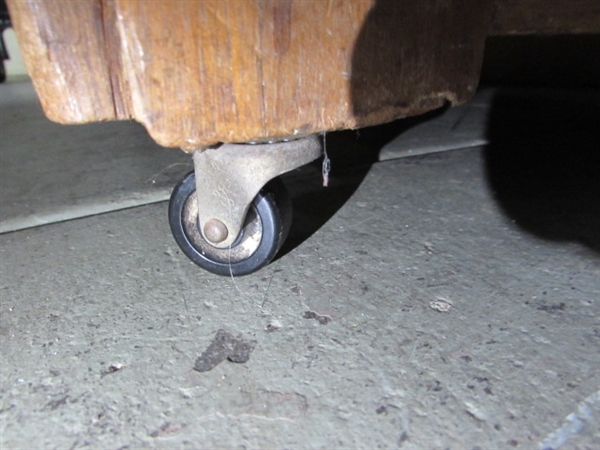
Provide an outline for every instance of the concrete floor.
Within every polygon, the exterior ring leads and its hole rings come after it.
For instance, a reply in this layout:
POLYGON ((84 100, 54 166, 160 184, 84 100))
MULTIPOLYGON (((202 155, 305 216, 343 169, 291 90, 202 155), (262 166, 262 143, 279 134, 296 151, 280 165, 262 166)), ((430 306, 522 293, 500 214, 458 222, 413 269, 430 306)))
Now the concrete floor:
MULTIPOLYGON (((40 136, 43 122, 32 107, 10 122, 2 103, 2 187, 0 208, 4 222, 37 214, 17 209, 25 199, 42 206, 48 219, 61 222, 35 227, 36 221, 20 221, 20 230, 0 235, 0 327, 2 362, 0 369, 0 448, 220 448, 597 449, 600 445, 600 235, 598 93, 494 90, 482 108, 470 105, 443 113, 357 132, 331 133, 327 137, 334 168, 331 188, 322 189, 318 166, 309 166, 284 178, 294 198, 295 220, 289 241, 276 261, 258 273, 235 279, 218 277, 199 270, 182 255, 171 236, 166 218, 167 203, 139 196, 137 205, 115 202, 112 211, 101 215, 72 214, 66 192, 85 191, 77 205, 95 204, 107 195, 78 173, 77 151, 60 152, 78 136, 82 150, 108 158, 99 176, 107 190, 116 185, 127 201, 154 188, 145 181, 166 168, 186 163, 177 151, 153 148, 145 154, 138 126, 119 130, 120 152, 111 150, 115 124, 90 126, 95 147, 72 127, 50 126, 53 132, 40 136), (194 371, 194 363, 222 329, 254 345, 246 363, 224 361, 208 372, 194 371), (400 158, 444 146, 432 141, 431 130, 437 129, 440 142, 465 129, 469 115, 482 126, 452 151, 400 158), (109 167, 114 152, 132 164, 109 167), (53 166, 35 159, 57 154, 53 166), (33 134, 44 146, 31 145, 33 134)), ((20 87, 11 84, 0 87, 3 100, 20 87)))

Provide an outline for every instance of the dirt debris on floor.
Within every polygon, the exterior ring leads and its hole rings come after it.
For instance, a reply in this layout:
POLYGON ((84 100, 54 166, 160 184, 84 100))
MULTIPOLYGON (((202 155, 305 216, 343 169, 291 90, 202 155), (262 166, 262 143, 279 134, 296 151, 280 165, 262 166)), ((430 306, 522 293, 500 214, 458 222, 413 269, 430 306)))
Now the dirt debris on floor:
POLYGON ((225 360, 235 363, 246 363, 250 359, 250 355, 254 349, 257 341, 244 340, 241 336, 235 337, 230 333, 220 328, 216 334, 214 339, 203 353, 196 360, 194 366, 194 370, 201 372, 206 372, 212 369, 225 360))

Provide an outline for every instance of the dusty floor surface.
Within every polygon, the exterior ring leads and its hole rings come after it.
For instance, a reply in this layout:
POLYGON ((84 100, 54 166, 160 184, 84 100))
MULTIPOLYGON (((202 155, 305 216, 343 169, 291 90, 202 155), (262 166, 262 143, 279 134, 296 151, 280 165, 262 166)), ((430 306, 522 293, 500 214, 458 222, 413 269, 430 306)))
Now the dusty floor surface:
POLYGON ((27 80, 20 80, 0 86, 0 128, 2 133, 0 159, 0 233, 86 216, 168 199, 172 188, 179 178, 193 167, 190 158, 180 151, 168 151, 154 143, 141 125, 130 121, 87 124, 66 127, 49 121, 43 114, 31 82, 27 80))
MULTIPOLYGON (((181 254, 169 232, 166 202, 0 235, 0 332, 2 347, 0 374, 0 447, 8 449, 49 448, 220 448, 597 449, 600 445, 600 232, 598 188, 598 131, 581 105, 532 122, 529 106, 540 108, 538 97, 520 98, 521 114, 512 111, 510 94, 490 118, 489 146, 366 164, 349 164, 333 173, 332 188, 321 189, 317 167, 309 167, 285 177, 295 203, 296 220, 287 246, 273 264, 253 275, 231 280, 202 272, 181 254), (209 346, 220 329, 251 344, 247 363, 226 360, 204 372, 193 370, 197 359, 209 346), (569 143, 568 160, 560 150, 569 143)), ((349 134, 331 138, 332 148, 354 138, 349 134)))

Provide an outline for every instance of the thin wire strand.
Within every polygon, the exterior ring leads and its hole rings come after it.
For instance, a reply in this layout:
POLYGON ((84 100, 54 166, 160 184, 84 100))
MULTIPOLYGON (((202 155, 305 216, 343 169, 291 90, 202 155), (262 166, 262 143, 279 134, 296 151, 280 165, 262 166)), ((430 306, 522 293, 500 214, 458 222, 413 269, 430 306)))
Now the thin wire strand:
POLYGON ((323 184, 324 187, 328 187, 329 183, 329 176, 331 168, 331 162, 328 156, 326 144, 326 131, 323 134, 323 145, 324 155, 322 168, 323 184))

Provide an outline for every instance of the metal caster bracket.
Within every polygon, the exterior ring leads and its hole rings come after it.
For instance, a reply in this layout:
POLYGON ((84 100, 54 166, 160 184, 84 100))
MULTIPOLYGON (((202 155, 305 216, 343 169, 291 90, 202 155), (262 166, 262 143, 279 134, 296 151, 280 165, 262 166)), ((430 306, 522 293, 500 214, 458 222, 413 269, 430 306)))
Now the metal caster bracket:
POLYGON ((238 237, 250 205, 263 186, 273 178, 306 164, 318 158, 322 153, 321 145, 317 135, 296 140, 265 144, 225 144, 215 149, 197 150, 193 155, 196 178, 196 193, 199 215, 199 227, 205 239, 217 248, 225 248, 231 246, 238 237))

